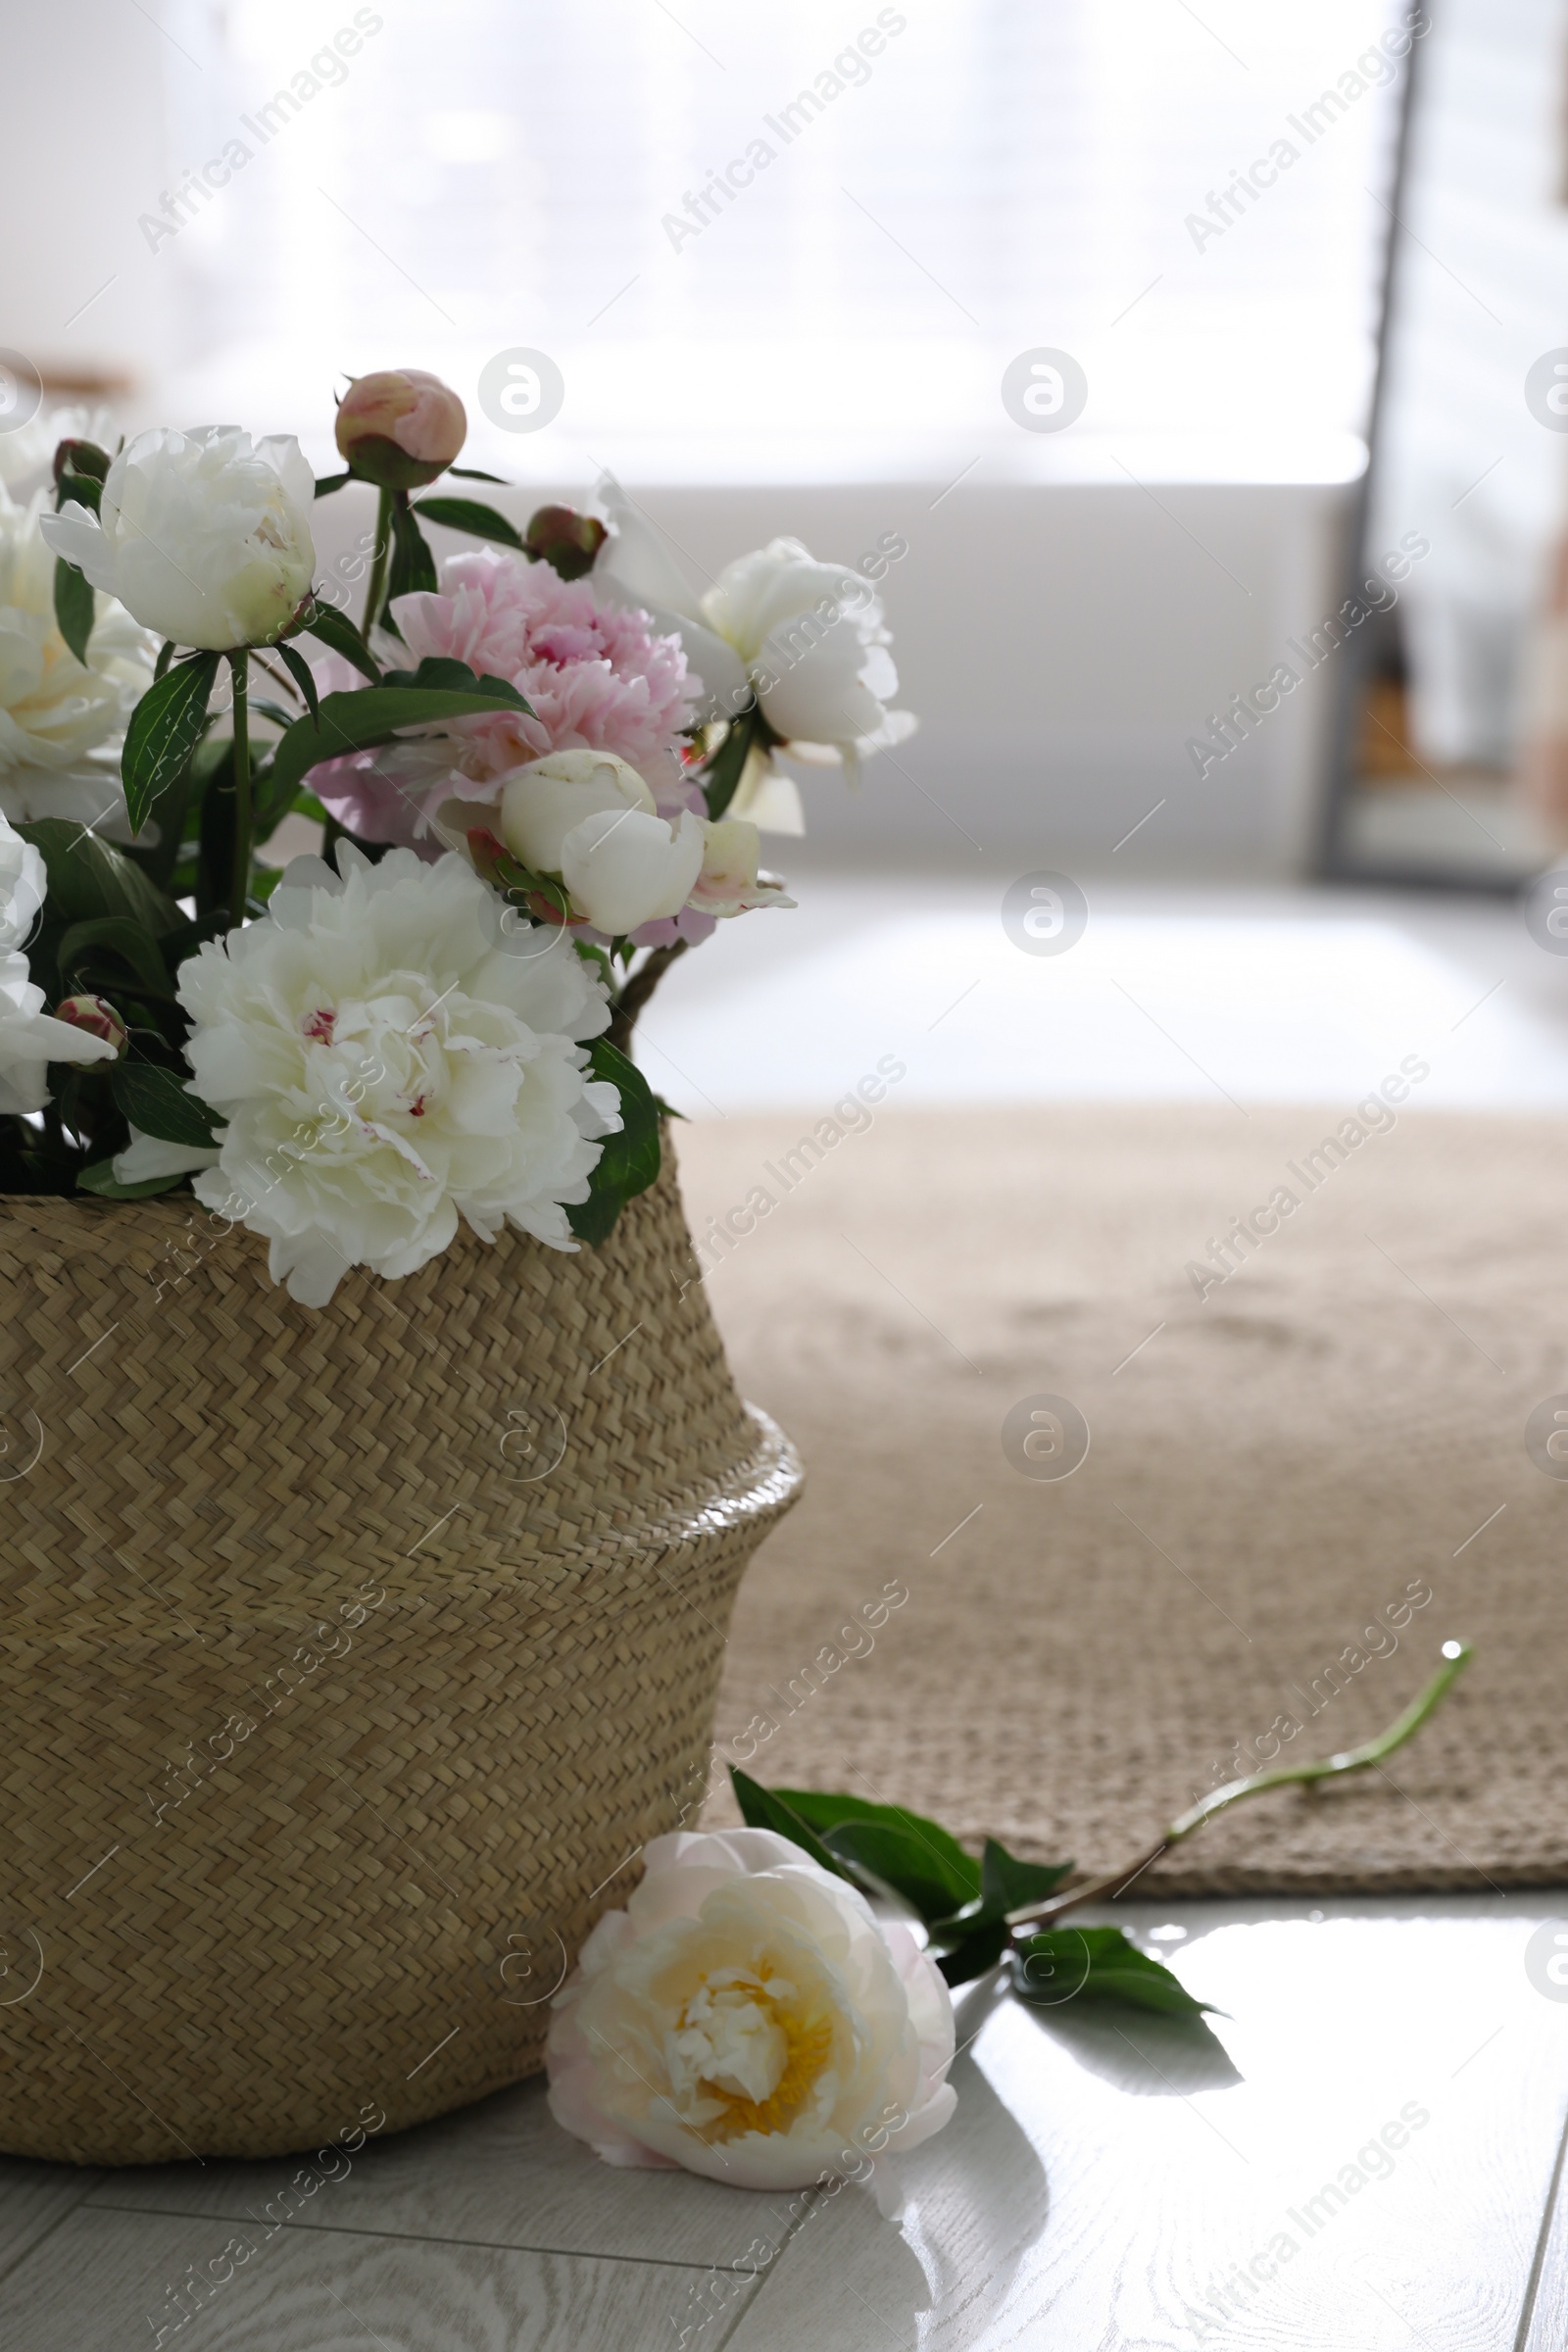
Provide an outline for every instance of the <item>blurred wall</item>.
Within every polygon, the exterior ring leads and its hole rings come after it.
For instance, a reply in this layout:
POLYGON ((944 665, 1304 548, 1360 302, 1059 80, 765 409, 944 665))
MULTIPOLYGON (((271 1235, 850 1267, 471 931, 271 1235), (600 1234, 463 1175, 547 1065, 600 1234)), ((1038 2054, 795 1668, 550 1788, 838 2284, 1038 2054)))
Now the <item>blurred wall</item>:
POLYGON ((2 14, 7 112, 4 160, 11 192, 11 223, 0 262, 0 344, 25 354, 45 375, 105 371, 134 379, 168 367, 179 302, 171 273, 152 271, 137 220, 140 206, 155 203, 169 176, 165 63, 146 17, 134 7, 11 1, 2 14))
MULTIPOLYGON (((920 731, 907 743, 867 762, 860 790, 849 794, 830 770, 804 778, 811 862, 943 865, 957 871, 1065 858, 1084 869, 1125 874, 1288 874, 1303 870, 1310 852, 1335 662, 1327 660, 1200 777, 1188 743, 1212 741, 1209 718, 1265 681, 1276 664, 1306 665, 1286 651, 1337 606, 1345 490, 1310 486, 961 486, 945 495, 928 484, 685 488, 629 486, 700 587, 732 557, 782 533, 801 537, 816 555, 853 564, 892 533, 908 545, 880 582, 902 682, 898 703, 920 713, 920 731)), ((371 501, 351 488, 317 509, 323 573, 373 524, 371 501)), ((533 491, 492 494, 519 524, 539 498, 533 491)))

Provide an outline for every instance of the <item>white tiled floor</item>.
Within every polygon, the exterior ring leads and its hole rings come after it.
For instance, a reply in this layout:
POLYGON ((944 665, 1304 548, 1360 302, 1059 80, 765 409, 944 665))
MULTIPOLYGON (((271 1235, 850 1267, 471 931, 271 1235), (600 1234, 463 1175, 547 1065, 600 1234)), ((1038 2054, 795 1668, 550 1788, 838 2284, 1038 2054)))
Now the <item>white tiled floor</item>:
POLYGON ((806 2206, 679 2176, 611 2171, 555 2130, 536 2082, 364 2153, 270 2241, 256 2220, 298 2162, 82 2176, 17 2164, 0 2175, 0 2342, 30 2352, 110 2352, 175 2339, 185 2352, 1559 2352, 1568 2323, 1568 2234, 1543 2230, 1568 2097, 1568 2005, 1526 1961, 1549 1900, 1449 1897, 1391 1905, 1212 1904, 1118 1912, 1223 2012, 1209 2027, 1136 2016, 1030 2011, 982 1984, 959 1998, 958 2112, 946 2132, 905 2162, 902 2227, 853 2187, 806 2206), (175 2336, 159 2337, 178 2282, 239 2236, 255 2249, 175 2336))
MULTIPOLYGON (((185 2266, 218 2252, 289 2167, 207 2166, 91 2177, 23 2163, 0 2167, 0 2343, 29 2352, 107 2352, 173 2339, 190 2352, 820 2352, 902 2346, 908 2352, 1556 2352, 1568 2338, 1568 2220, 1554 2191, 1568 2099, 1568 1994, 1552 1986, 1532 1938, 1568 1895, 1193 1905, 1117 1912, 1225 2013, 1200 2030, 1162 2020, 1027 2012, 981 1986, 962 1999, 956 2123, 905 2167, 909 2208, 900 2229, 852 2189, 790 2222, 775 2201, 686 2178, 609 2171, 554 2129, 535 2082, 364 2155, 172 2338, 158 2331, 185 2266)), ((1066 956, 1023 955, 1001 924, 997 886, 807 881, 799 913, 751 916, 677 969, 647 1018, 642 1058, 662 1093, 699 1118, 780 1102, 827 1105, 887 1054, 906 1063, 897 1102, 1109 1097, 1352 1102, 1409 1054, 1431 1064, 1411 1107, 1568 1107, 1568 963, 1535 945, 1516 906, 1279 891, 1089 889, 1089 929, 1066 956)))

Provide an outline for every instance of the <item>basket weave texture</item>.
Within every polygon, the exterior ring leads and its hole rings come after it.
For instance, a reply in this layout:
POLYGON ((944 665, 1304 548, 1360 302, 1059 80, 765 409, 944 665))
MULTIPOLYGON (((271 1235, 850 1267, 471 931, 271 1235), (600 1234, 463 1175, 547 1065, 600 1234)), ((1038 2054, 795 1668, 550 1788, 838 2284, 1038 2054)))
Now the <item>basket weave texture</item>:
POLYGON ((600 1250, 565 1255, 510 1232, 492 1248, 465 1236, 421 1272, 391 1285, 356 1270, 322 1312, 301 1309, 268 1279, 265 1245, 167 1200, 115 1206, 14 1197, 0 1205, 0 1266, 10 1302, 0 1339, 0 1664, 6 1692, 0 1823, 0 2148, 89 2165, 280 2154, 423 2120, 538 2070, 553 1992, 596 1916, 627 1895, 645 1839, 697 1815, 728 1615, 746 1561, 801 1483, 789 1442, 737 1396, 709 1311, 666 1152, 666 1171, 600 1250))

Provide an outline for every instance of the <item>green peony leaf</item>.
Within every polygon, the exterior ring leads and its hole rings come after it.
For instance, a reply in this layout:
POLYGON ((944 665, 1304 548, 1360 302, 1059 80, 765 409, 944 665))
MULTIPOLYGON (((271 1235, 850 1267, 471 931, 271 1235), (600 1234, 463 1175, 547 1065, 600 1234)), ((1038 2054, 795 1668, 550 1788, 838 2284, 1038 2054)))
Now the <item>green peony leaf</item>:
POLYGON ((352 477, 348 469, 332 475, 318 478, 315 483, 314 496, 318 500, 335 493, 347 484, 352 477))
POLYGON ((697 777, 704 791, 709 818, 715 821, 724 815, 742 780, 748 757, 754 748, 766 753, 786 741, 769 723, 756 700, 728 723, 724 740, 697 777))
POLYGON ((435 591, 438 587, 438 576, 433 555, 405 497, 399 497, 391 507, 393 539, 386 590, 386 604, 404 594, 421 591, 435 591))
MULTIPOLYGON (((172 887, 175 870, 187 846, 185 838, 192 805, 199 802, 213 740, 208 733, 189 761, 152 803, 150 812, 137 839, 122 853, 168 898, 176 899, 182 894, 172 887)), ((226 754, 230 746, 220 738, 219 748, 226 754)))
POLYGON ((803 1818, 836 1852, 873 1872, 910 1903, 928 1923, 946 1919, 980 1895, 981 1867, 941 1825, 904 1808, 875 1803, 845 1793, 785 1789, 774 1792, 803 1818), (867 1834, 880 1833, 880 1841, 867 1834))
POLYGON ((220 662, 218 653, 206 652, 176 662, 142 696, 130 717, 122 758, 122 771, 132 832, 140 831, 156 799, 183 770, 201 739, 209 701, 220 662))
POLYGON ((436 690, 385 684, 330 694, 320 699, 319 717, 301 716, 280 737, 257 799, 284 808, 310 768, 345 753, 388 743, 403 729, 518 708, 522 699, 501 681, 481 681, 465 669, 468 687, 436 690))
POLYGON ((1043 1866, 1019 1860, 994 1839, 986 1839, 980 1867, 980 1894, 955 1914, 929 1922, 934 1946, 945 1947, 937 1963, 950 1985, 956 1986, 988 1972, 1002 1956, 1009 1940, 1005 1914, 1051 1892, 1072 1871, 1072 1864, 1043 1866))
POLYGON ((956 1881, 939 1848, 931 1843, 923 1830, 902 1824, 853 1820, 840 1822, 826 1833, 824 1841, 836 1855, 882 1883, 910 1904, 927 1925, 950 1914, 954 1908, 956 1881))
POLYGON ((724 815, 739 786, 748 756, 756 736, 756 722, 760 717, 760 708, 755 704, 729 724, 722 743, 700 776, 710 820, 716 821, 724 815))
POLYGON ((508 681, 489 673, 476 675, 466 663, 453 658, 427 656, 422 659, 415 670, 388 669, 381 680, 384 685, 409 690, 482 691, 500 698, 508 708, 532 715, 532 708, 516 688, 508 681))
POLYGON ((86 664, 88 644, 95 619, 95 592, 78 567, 57 557, 54 570, 53 599, 55 617, 62 636, 79 663, 86 664))
POLYGON ((312 717, 318 722, 320 709, 318 689, 309 667, 299 653, 290 645, 279 643, 274 649, 288 669, 303 697, 312 717))
POLYGON ((56 959, 64 993, 75 993, 73 984, 79 966, 93 950, 106 951, 120 957, 158 1000, 174 1001, 170 970, 156 939, 139 923, 123 915, 99 917, 71 924, 61 937, 56 948, 56 959))
POLYGON ((146 1134, 192 1149, 215 1148, 214 1129, 225 1122, 188 1090, 172 1070, 148 1062, 122 1061, 114 1066, 109 1079, 115 1102, 127 1120, 146 1134))
POLYGON ((160 891, 128 857, 80 824, 60 817, 24 821, 16 829, 41 851, 48 879, 48 899, 45 910, 46 926, 65 928, 74 922, 122 914, 159 937, 179 929, 187 919, 176 905, 160 891))
POLYGON ((1008 1942, 1008 1931, 1001 1920, 979 1926, 951 1948, 934 1951, 937 1967, 951 1988, 956 1988, 988 1973, 1002 1958, 1008 1942))
POLYGON ((635 1064, 601 1036, 590 1046, 591 1076, 616 1086, 623 1123, 621 1131, 605 1138, 600 1158, 590 1177, 590 1195, 586 1201, 566 1206, 567 1220, 576 1238, 597 1245, 607 1239, 626 1201, 649 1188, 661 1172, 662 1152, 659 1113, 646 1080, 635 1064))
POLYGON ((416 501, 414 511, 429 521, 524 552, 524 541, 514 525, 492 508, 481 502, 466 498, 436 497, 416 501))
POLYGON ((1032 1936, 1013 1952, 1013 1987, 1024 1999, 1057 2007, 1070 2002, 1113 2002, 1178 2016, 1199 2016, 1212 2006, 1195 1998, 1170 1971, 1139 1950, 1120 1929, 1105 1927, 1075 1928, 1064 1927, 1032 1936))
POLYGON ((281 704, 271 697, 253 694, 248 698, 248 707, 252 719, 258 715, 265 717, 277 726, 280 732, 285 731, 295 720, 298 715, 296 710, 281 704))
POLYGON ((732 1764, 729 1768, 734 1794, 747 1826, 771 1830, 787 1838, 828 1872, 854 1883, 850 1873, 832 1855, 802 1817, 774 1791, 768 1790, 732 1764))
POLYGON ((359 629, 349 616, 334 607, 318 600, 311 606, 310 616, 303 624, 303 631, 342 656, 372 684, 380 684, 381 673, 359 629))
MULTIPOLYGON (((596 943, 574 938, 573 943, 574 950, 581 959, 593 965, 608 992, 612 992, 615 985, 615 977, 608 951, 596 943)), ((654 1101, 661 1117, 679 1116, 656 1094, 654 1101)))
POLYGON ((1074 1864, 1041 1865, 1013 1857, 999 1841, 987 1838, 982 1854, 981 1911, 987 1919, 1000 1917, 1049 1896, 1072 1872, 1074 1864))
POLYGON ((949 1985, 956 1987, 989 1972, 1004 1955, 1009 1937, 1004 1919, 981 1916, 982 1867, 938 1824, 904 1808, 873 1803, 849 1793, 794 1789, 765 1790, 746 1780, 750 1800, 740 1786, 747 1777, 731 1771, 746 1819, 755 1825, 776 1828, 811 1852, 813 1858, 863 1885, 877 1881, 912 1906, 931 1930, 933 1956, 949 1985))
POLYGON ((127 1185, 118 1182, 113 1175, 113 1157, 78 1170, 76 1181, 77 1189, 113 1200, 131 1200, 154 1197, 168 1192, 187 1181, 185 1175, 177 1174, 127 1185))

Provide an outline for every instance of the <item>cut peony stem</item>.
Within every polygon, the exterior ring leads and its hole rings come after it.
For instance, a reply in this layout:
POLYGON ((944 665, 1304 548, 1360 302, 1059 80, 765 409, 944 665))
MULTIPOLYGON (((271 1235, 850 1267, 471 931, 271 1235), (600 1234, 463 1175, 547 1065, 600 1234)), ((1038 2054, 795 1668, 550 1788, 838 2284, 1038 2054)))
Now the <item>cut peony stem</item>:
POLYGON ((1310 1785, 1375 1767, 1413 1737, 1435 1710, 1475 1653, 1467 1642, 1447 1641, 1442 1646, 1443 1664, 1402 1713, 1380 1735, 1359 1746, 1316 1762, 1263 1771, 1222 1786, 1179 1816, 1142 1856, 1116 1872, 1082 1883, 1050 1899, 1006 1914, 1009 1928, 1038 1927, 1086 1902, 1117 1894, 1158 1858, 1238 1801, 1286 1786, 1310 1785))
POLYGON ((248 649, 242 649, 228 656, 232 684, 233 719, 233 748, 232 757, 235 802, 235 822, 229 899, 229 920, 235 929, 244 923, 250 885, 253 818, 248 722, 248 649))
POLYGON ((395 493, 385 486, 379 488, 377 517, 362 632, 368 645, 378 618, 392 543, 395 493))
POLYGON ((686 950, 688 943, 683 939, 669 945, 653 950, 638 970, 626 983, 614 1001, 612 1024, 608 1033, 609 1041, 624 1054, 629 1052, 630 1041, 638 1016, 666 970, 686 950))

